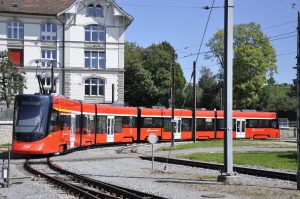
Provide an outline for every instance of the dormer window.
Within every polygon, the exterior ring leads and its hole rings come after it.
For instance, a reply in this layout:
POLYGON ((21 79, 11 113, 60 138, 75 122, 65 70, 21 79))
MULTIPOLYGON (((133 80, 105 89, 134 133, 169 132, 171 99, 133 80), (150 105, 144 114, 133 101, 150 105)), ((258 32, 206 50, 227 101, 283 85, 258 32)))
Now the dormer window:
POLYGON ((96 17, 102 17, 102 6, 101 5, 97 5, 95 9, 96 17))
POLYGON ((94 14, 94 5, 92 4, 90 4, 87 9, 87 15, 89 16, 93 16, 94 14))
POLYGON ((7 37, 11 39, 23 39, 24 37, 24 24, 20 22, 16 21, 12 21, 7 23, 7 37))
POLYGON ((48 23, 43 23, 45 24, 41 24, 41 40, 52 41, 56 41, 57 37, 57 26, 56 24, 48 23))
POLYGON ((96 6, 92 4, 90 4, 89 6, 88 4, 87 11, 87 15, 93 17, 102 17, 103 15, 103 10, 101 5, 97 4, 96 6))

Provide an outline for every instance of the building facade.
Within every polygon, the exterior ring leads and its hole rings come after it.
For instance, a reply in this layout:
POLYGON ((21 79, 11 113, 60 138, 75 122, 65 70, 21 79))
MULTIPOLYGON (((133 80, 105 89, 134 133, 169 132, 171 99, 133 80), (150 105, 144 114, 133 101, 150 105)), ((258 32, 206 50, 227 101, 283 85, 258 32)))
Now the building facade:
POLYGON ((111 103, 113 102, 124 103, 124 53, 125 31, 134 19, 119 7, 113 0, 8 0, 0 2, 0 50, 7 50, 12 61, 22 70, 27 74, 25 76, 27 88, 22 92, 25 94, 39 93, 41 84, 46 92, 50 91, 52 81, 54 84, 54 89, 57 94, 73 99, 83 100, 94 103, 111 103), (40 84, 38 83, 37 76, 40 77, 40 84), (53 82, 52 79, 52 66, 53 68, 53 82))

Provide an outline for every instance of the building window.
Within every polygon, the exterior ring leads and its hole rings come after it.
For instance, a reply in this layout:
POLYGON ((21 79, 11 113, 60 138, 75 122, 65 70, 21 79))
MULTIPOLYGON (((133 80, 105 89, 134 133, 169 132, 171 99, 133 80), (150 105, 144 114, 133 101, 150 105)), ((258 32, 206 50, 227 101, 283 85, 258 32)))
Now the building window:
MULTIPOLYGON (((51 90, 51 77, 41 77, 41 83, 44 89, 45 93, 49 94, 51 90)), ((56 78, 54 78, 54 93, 56 93, 56 78)))
POLYGON ((56 65, 57 52, 56 50, 52 50, 48 49, 47 50, 43 49, 42 52, 42 59, 43 59, 41 67, 43 68, 47 67, 51 67, 52 65, 50 64, 55 64, 52 66, 56 67, 57 63, 56 65))
POLYGON ((97 5, 95 8, 95 11, 96 17, 102 17, 103 16, 102 13, 103 9, 102 11, 102 6, 101 5, 97 5))
POLYGON ((87 15, 89 16, 93 16, 94 14, 94 6, 95 5, 91 4, 87 7, 87 15))
POLYGON ((57 38, 57 25, 55 24, 47 23, 43 23, 45 24, 41 24, 41 40, 51 41, 55 41, 57 38))
POLYGON ((8 49, 9 58, 12 63, 18 66, 23 67, 23 49, 8 49))
POLYGON ((97 5, 95 6, 92 4, 90 4, 87 8, 87 14, 88 16, 97 17, 102 17, 103 15, 103 10, 101 5, 97 5))
POLYGON ((7 33, 7 37, 13 39, 23 39, 24 37, 24 24, 20 22, 16 21, 12 21, 7 23, 7 28, 8 32, 7 33))
POLYGON ((105 28, 103 26, 93 25, 87 25, 89 26, 85 26, 85 41, 88 42, 104 42, 105 38, 105 28))
POLYGON ((104 69, 105 67, 105 54, 104 52, 94 51, 85 51, 85 68, 88 69, 104 69))
POLYGON ((103 79, 93 78, 89 78, 85 80, 85 95, 92 96, 103 96, 104 94, 104 89, 105 83, 103 79))

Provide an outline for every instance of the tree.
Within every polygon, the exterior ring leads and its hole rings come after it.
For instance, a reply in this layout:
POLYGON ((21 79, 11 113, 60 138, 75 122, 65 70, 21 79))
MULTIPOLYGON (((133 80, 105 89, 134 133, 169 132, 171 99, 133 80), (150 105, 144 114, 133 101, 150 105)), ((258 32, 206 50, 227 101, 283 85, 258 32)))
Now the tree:
MULTIPOLYGON (((167 42, 163 42, 159 44, 154 44, 146 48, 142 48, 133 43, 126 43, 125 46, 125 102, 130 105, 135 106, 150 106, 159 105, 168 106, 168 98, 170 98, 170 90, 172 82, 171 79, 171 66, 173 61, 173 57, 174 48, 167 42), (142 97, 142 99, 137 100, 135 99, 142 97)), ((182 91, 185 84, 185 80, 180 65, 175 62, 176 91, 176 98, 181 99, 182 97, 182 91)), ((174 57, 176 60, 176 55, 174 57)))
POLYGON ((261 99, 261 110, 277 112, 279 117, 287 117, 292 120, 296 120, 296 97, 294 96, 289 96, 289 93, 291 89, 291 85, 266 85, 262 90, 261 95, 260 93, 261 99))
MULTIPOLYGON (((151 73, 151 78, 155 84, 158 90, 156 97, 154 99, 157 103, 157 105, 162 105, 167 106, 168 98, 170 98, 170 89, 172 86, 172 64, 175 64, 175 70, 176 94, 176 98, 180 96, 185 85, 185 79, 183 73, 179 64, 174 61, 174 58, 176 61, 177 56, 174 51, 174 48, 167 42, 163 42, 159 44, 154 44, 150 46, 144 50, 142 58, 145 69, 151 73)), ((177 104, 175 99, 176 106, 180 106, 180 104, 177 104)))
MULTIPOLYGON (((181 95, 177 95, 176 98, 176 102, 177 106, 175 107, 181 108, 185 108, 190 109, 194 107, 193 92, 193 84, 189 83, 187 83, 183 90, 181 95)), ((196 94, 197 92, 196 99, 197 107, 201 107, 200 106, 199 102, 201 102, 202 90, 197 84, 196 87, 196 94)))
MULTIPOLYGON (((267 75, 268 73, 272 74, 277 71, 275 50, 271 45, 267 36, 263 34, 259 25, 253 22, 246 24, 234 25, 234 39, 233 46, 234 50, 233 67, 233 106, 235 109, 256 108, 256 106, 259 102, 259 93, 266 84, 267 82, 267 75)), ((220 66, 220 73, 223 73, 224 67, 224 59, 223 55, 224 49, 224 30, 219 30, 209 41, 207 44, 211 51, 205 55, 207 59, 215 59, 220 66)))
POLYGON ((13 100, 14 94, 18 92, 22 92, 22 91, 25 86, 24 78, 23 76, 25 73, 18 70, 17 66, 11 62, 8 56, 8 51, 4 51, 0 53, 0 100, 6 102, 7 108, 9 108, 12 100, 13 100))
POLYGON ((157 92, 157 89, 153 81, 152 81, 150 72, 144 69, 140 64, 136 63, 131 66, 127 66, 126 68, 125 75, 125 103, 131 106, 146 106, 144 105, 150 106, 155 105, 155 102, 152 100, 155 96, 157 92))
POLYGON ((200 78, 198 84, 200 89, 201 87, 202 91, 202 95, 201 95, 199 103, 200 107, 204 108, 209 109, 217 108, 218 100, 218 94, 220 90, 219 85, 218 87, 217 75, 214 75, 209 68, 205 67, 202 67, 200 70, 200 78))

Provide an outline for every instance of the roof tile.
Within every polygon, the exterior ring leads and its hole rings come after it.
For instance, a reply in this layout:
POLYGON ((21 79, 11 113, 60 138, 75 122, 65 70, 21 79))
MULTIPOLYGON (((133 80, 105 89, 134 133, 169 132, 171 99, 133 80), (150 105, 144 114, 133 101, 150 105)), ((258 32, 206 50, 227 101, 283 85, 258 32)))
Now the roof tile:
POLYGON ((11 13, 29 14, 46 15, 57 15, 57 14, 71 6, 76 0, 0 0, 0 12, 11 13), (16 7, 12 7, 12 2, 16 2, 18 6, 16 7))

